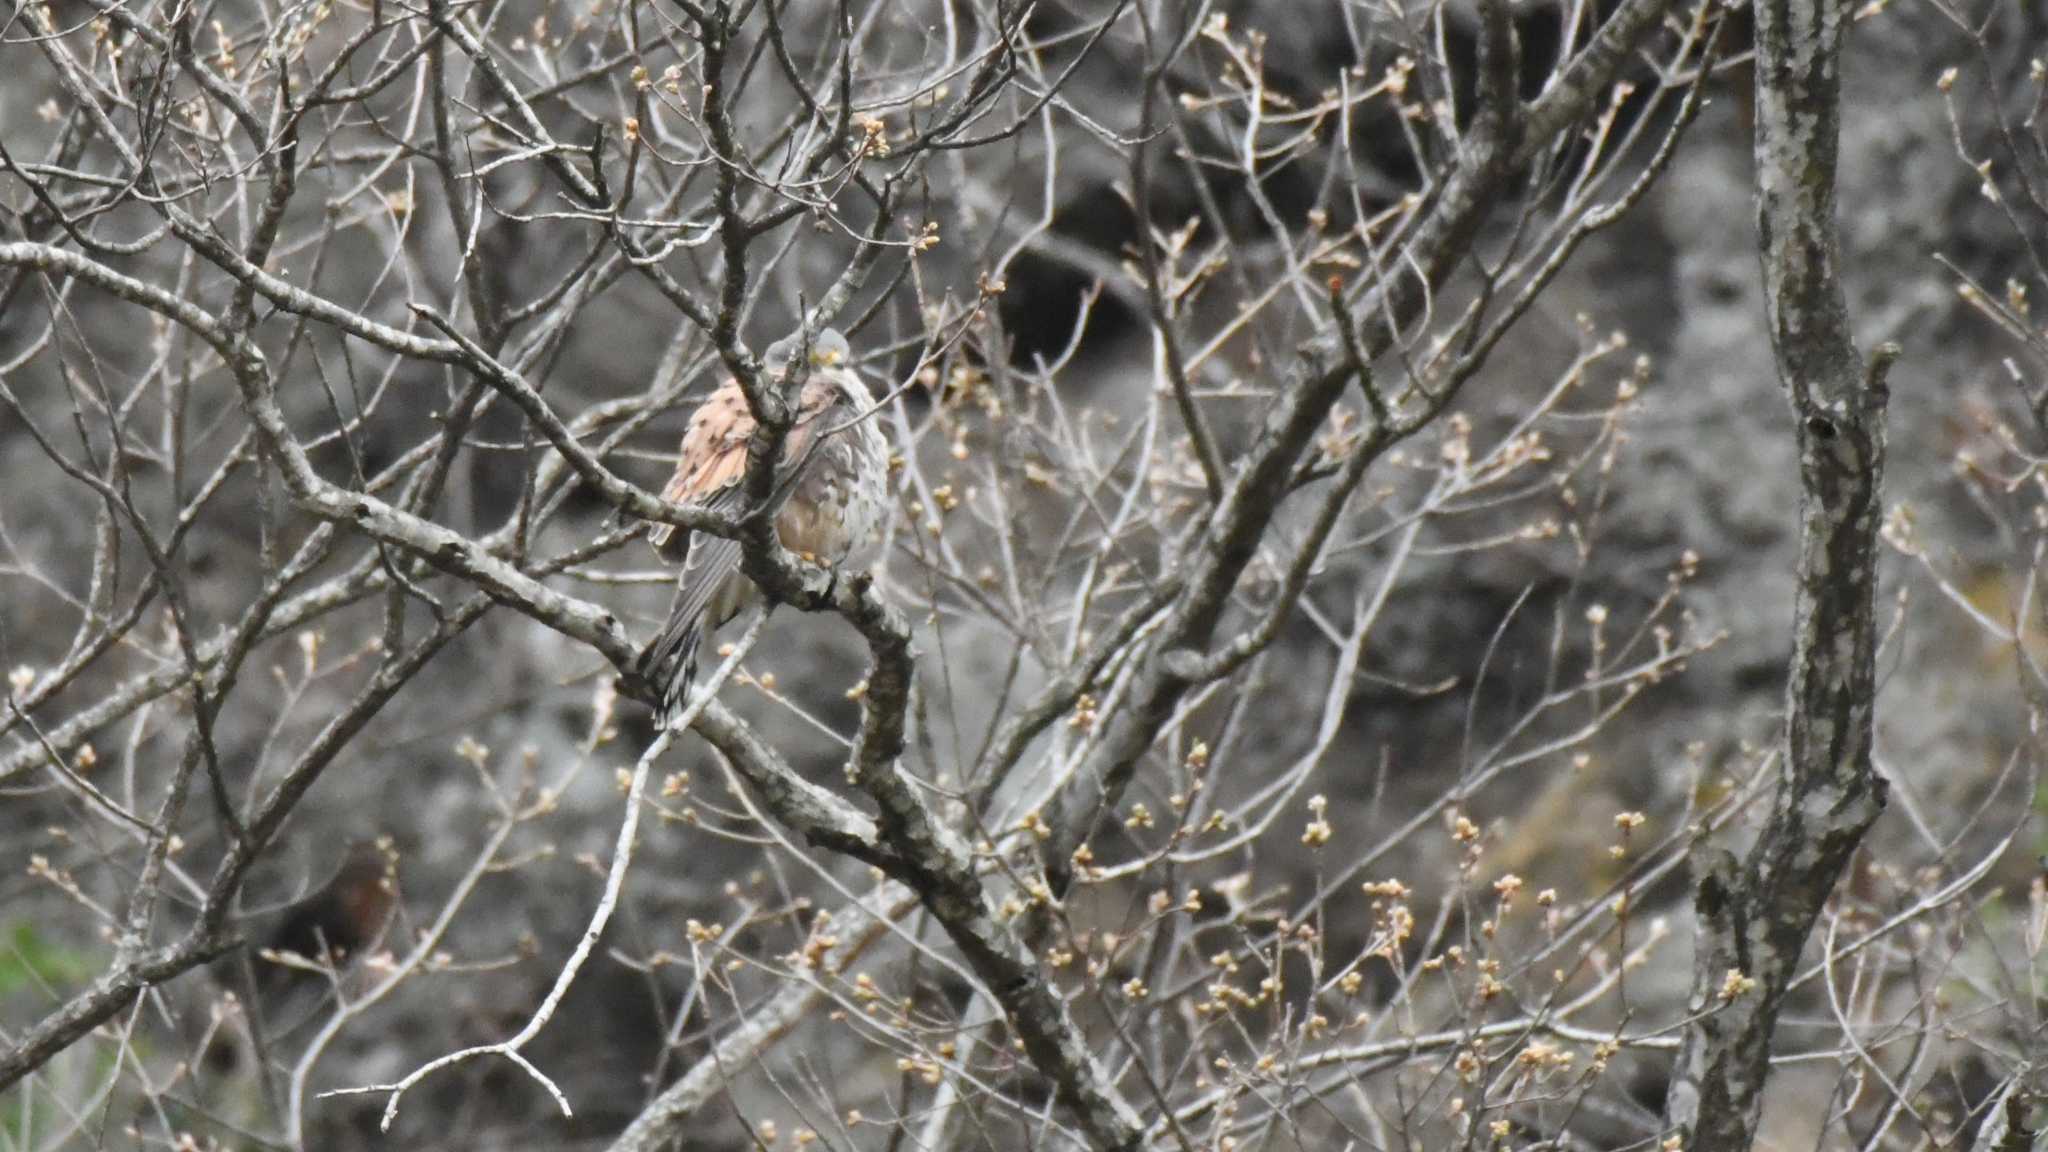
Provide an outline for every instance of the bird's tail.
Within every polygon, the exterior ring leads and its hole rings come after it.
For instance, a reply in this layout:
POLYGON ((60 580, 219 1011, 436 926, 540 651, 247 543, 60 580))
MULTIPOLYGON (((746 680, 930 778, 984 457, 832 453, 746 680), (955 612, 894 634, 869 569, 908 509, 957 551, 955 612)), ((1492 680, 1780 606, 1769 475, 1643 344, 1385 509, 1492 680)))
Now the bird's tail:
POLYGON ((658 702, 656 712, 661 723, 667 726, 681 711, 696 673, 697 656, 702 635, 701 612, 672 614, 661 631, 643 650, 635 664, 635 672, 648 687, 658 702))

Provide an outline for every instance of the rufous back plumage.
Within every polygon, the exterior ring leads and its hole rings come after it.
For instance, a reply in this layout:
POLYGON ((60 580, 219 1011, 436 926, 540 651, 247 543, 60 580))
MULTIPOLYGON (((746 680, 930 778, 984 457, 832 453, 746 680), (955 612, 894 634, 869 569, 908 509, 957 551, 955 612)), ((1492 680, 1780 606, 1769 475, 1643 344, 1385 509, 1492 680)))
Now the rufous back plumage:
MULTIPOLYGON (((870 407, 873 399, 850 363, 850 351, 842 335, 826 329, 808 344, 811 362, 791 427, 783 442, 770 499, 776 500, 774 525, 780 544, 811 562, 837 567, 868 565, 879 542, 884 518, 889 452, 870 407)), ((656 524, 648 537, 660 556, 680 566, 669 619, 641 654, 634 672, 656 698, 665 719, 676 714, 694 675, 696 653, 703 640, 759 594, 740 569, 741 549, 735 540, 656 524)), ((727 381, 695 410, 683 435, 675 470, 662 495, 679 504, 737 513, 748 507, 742 493, 756 422, 738 383, 727 381)), ((800 342, 794 337, 771 347, 767 374, 772 384, 781 381, 800 342)))

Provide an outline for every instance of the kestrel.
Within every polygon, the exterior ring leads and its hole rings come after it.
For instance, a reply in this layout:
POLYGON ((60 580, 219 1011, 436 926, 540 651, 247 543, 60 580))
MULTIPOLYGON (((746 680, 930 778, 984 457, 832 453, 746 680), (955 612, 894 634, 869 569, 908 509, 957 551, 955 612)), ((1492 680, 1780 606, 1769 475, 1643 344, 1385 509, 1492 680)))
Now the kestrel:
MULTIPOLYGON (((852 365, 848 342, 837 330, 824 329, 810 339, 810 369, 778 468, 774 525, 782 546, 807 559, 833 568, 859 570, 872 563, 879 548, 884 518, 889 447, 868 411, 873 398, 852 365)), ((662 558, 682 566, 667 622, 637 660, 635 671, 658 698, 663 719, 675 716, 694 677, 699 646, 713 632, 758 599, 759 589, 740 571, 741 547, 736 540, 657 525, 648 538, 662 558)), ((746 506, 742 484, 755 422, 738 383, 728 380, 695 410, 682 439, 676 469, 663 492, 664 499, 694 507, 737 514, 746 506)), ((800 332, 769 347, 763 363, 768 377, 781 378, 804 343, 800 332)))

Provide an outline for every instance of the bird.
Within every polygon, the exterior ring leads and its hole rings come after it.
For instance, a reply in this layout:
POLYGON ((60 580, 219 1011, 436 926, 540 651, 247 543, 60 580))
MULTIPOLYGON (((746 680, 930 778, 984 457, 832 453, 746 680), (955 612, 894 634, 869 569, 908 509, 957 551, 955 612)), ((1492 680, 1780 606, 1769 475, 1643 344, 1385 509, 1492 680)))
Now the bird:
POLYGON ((336 873, 319 890, 283 909, 259 950, 267 983, 284 983, 301 967, 341 967, 353 960, 382 933, 396 904, 396 857, 387 840, 352 840, 336 873))
MULTIPOLYGON (((337 981, 350 975, 388 930, 398 903, 398 856, 388 838, 350 840, 333 875, 317 889, 289 903, 247 914, 240 925, 253 947, 233 950, 210 967, 216 983, 243 1005, 247 1027, 274 1042, 297 1030, 327 1006, 337 981)), ((209 1071, 220 1073, 237 1066, 255 1038, 253 1033, 209 1032, 202 1054, 209 1071)))
MULTIPOLYGON (((852 363, 851 347, 843 334, 829 327, 810 334, 802 330, 770 346, 762 362, 770 381, 783 380, 807 349, 808 373, 776 468, 774 526, 783 548, 838 572, 866 570, 878 556, 884 526, 890 451, 872 415, 873 397, 852 363)), ((712 633, 760 599, 759 589, 740 570, 741 546, 736 540, 657 523, 647 536, 657 555, 680 568, 666 623, 635 661, 634 673, 655 701, 664 724, 676 717, 695 677, 698 651, 712 633)), ((747 509, 743 484, 755 420, 738 383, 728 379, 693 412, 682 438, 675 471, 661 494, 667 500, 689 507, 732 514, 747 509)))

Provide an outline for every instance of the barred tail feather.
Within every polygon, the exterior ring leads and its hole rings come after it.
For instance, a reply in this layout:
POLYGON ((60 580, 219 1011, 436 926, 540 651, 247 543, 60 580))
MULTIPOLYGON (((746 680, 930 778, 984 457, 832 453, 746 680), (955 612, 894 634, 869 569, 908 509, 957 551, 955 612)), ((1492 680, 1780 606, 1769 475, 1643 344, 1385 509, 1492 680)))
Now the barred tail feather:
POLYGON ((636 662, 635 671, 658 699, 657 715, 662 724, 667 725, 682 711, 696 673, 697 656, 702 634, 699 614, 678 614, 670 617, 660 633, 644 649, 636 662))
POLYGON ((666 624, 636 661, 635 673, 658 703, 658 716, 665 725, 683 710, 695 673, 699 646, 704 635, 724 623, 732 609, 713 602, 728 580, 736 575, 740 559, 740 546, 735 540, 687 534, 682 537, 686 551, 666 624))

